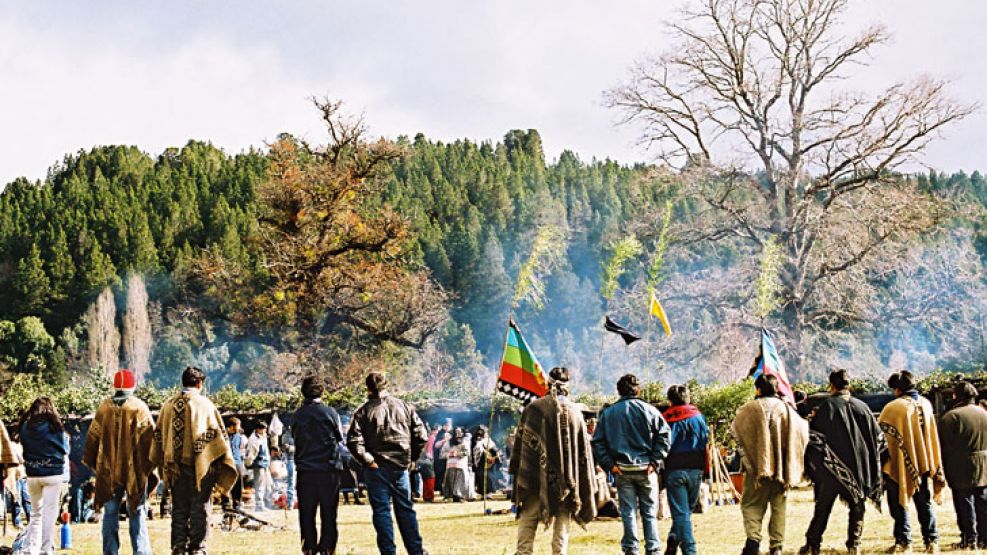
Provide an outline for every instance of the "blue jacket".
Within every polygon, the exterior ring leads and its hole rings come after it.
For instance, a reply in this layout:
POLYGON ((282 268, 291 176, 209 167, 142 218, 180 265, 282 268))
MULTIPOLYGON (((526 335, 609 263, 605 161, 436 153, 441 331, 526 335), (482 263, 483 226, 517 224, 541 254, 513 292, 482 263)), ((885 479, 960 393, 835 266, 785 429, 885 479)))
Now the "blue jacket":
POLYGON ((230 436, 230 445, 234 462, 237 466, 244 465, 243 452, 246 447, 246 437, 240 433, 236 433, 230 436))
POLYGON ((657 408, 636 397, 625 396, 600 414, 592 441, 593 451, 597 465, 609 471, 613 466, 628 465, 634 466, 652 464, 657 469, 668 453, 671 441, 671 429, 657 408))
POLYGON ((28 477, 40 477, 57 476, 66 474, 66 461, 70 449, 68 434, 51 429, 46 419, 33 422, 25 422, 21 427, 19 433, 23 448, 24 466, 28 477))
POLYGON ((671 428, 671 447, 665 462, 665 470, 690 469, 706 470, 706 451, 709 435, 708 427, 704 417, 694 405, 681 405, 669 408, 663 415, 671 428))
POLYGON ((339 456, 339 446, 344 442, 338 415, 334 409, 316 399, 314 400, 305 400, 302 406, 295 412, 291 429, 294 438, 295 450, 294 458, 296 470, 300 472, 327 472, 338 469, 336 463, 339 456))

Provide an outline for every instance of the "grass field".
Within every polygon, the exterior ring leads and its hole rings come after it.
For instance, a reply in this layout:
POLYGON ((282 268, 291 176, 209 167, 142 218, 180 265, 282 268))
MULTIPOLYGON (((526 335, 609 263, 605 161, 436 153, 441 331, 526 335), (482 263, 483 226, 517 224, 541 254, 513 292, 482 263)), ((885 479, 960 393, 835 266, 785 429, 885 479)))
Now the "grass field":
MULTIPOLYGON (((476 502, 463 504, 441 503, 417 505, 426 547, 432 555, 450 554, 505 555, 513 553, 516 529, 512 515, 482 516, 482 504, 476 502)), ((223 532, 215 525, 208 543, 212 555, 233 554, 279 555, 299 553, 297 513, 265 513, 266 518, 287 528, 276 531, 245 531, 223 532)), ((695 515, 694 522, 700 554, 738 554, 744 542, 743 526, 739 506, 715 507, 705 514, 695 515)), ((370 522, 371 512, 368 506, 340 506, 340 554, 376 554, 374 531, 370 522)), ((590 524, 588 530, 574 529, 571 535, 569 554, 619 554, 620 521, 598 521, 590 524)), ((785 553, 795 553, 802 544, 805 530, 812 513, 812 490, 798 490, 789 502, 785 553)), ((886 509, 881 514, 869 504, 865 524, 864 553, 879 553, 890 547, 891 521, 886 509)), ((824 553, 845 553, 846 509, 837 503, 824 542, 824 553)), ((99 524, 74 526, 74 554, 95 555, 101 552, 99 524)), ((959 539, 953 511, 947 490, 943 505, 937 511, 943 551, 959 539)), ((150 523, 154 553, 169 554, 169 520, 155 520, 150 523)), ((547 533, 540 533, 536 553, 550 554, 547 533)), ((919 548, 921 543, 913 510, 912 515, 914 540, 919 548)), ((510 506, 505 500, 487 503, 493 509, 505 509, 510 506)), ((670 526, 670 520, 662 520, 659 525, 663 540, 670 526)), ((120 553, 130 553, 128 542, 120 553)), ((766 539, 761 550, 767 552, 766 539)), ((120 531, 126 535, 124 524, 120 531)))

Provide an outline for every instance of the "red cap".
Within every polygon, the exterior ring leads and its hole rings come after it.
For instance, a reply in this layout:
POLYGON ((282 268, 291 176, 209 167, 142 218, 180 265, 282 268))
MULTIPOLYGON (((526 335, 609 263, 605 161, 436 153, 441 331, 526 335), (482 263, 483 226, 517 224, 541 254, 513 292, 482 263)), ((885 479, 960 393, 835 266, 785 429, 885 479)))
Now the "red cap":
POLYGON ((116 390, 128 390, 133 391, 136 387, 136 378, 133 372, 127 369, 121 369, 115 373, 113 381, 113 388, 116 390))

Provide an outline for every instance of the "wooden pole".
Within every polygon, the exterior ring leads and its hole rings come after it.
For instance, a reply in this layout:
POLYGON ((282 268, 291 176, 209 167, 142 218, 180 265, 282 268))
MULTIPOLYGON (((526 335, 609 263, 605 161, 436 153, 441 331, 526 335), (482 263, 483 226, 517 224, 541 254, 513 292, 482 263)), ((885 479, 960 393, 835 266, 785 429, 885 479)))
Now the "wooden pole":
MULTIPOLYGON (((498 392, 497 381, 499 378, 499 368, 498 371, 498 377, 496 381, 491 399, 491 404, 488 422, 487 437, 492 439, 492 427, 495 405, 495 400, 498 392)), ((482 492, 483 498, 483 514, 487 515, 487 480, 489 461, 484 449, 484 465, 483 488, 482 492)), ((509 323, 505 331, 504 346, 502 353, 501 361, 505 358, 512 322, 513 324, 513 307, 509 315, 509 323)))

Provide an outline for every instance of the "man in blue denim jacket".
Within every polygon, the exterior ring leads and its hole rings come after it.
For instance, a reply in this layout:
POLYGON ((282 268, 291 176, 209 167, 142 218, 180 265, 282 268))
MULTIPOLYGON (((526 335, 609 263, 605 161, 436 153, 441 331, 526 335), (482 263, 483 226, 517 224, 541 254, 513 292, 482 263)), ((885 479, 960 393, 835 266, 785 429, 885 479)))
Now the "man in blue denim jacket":
POLYGON ((624 529, 621 545, 624 555, 637 555, 639 543, 636 530, 637 512, 641 513, 647 555, 658 555, 660 547, 657 525, 658 482, 657 475, 662 463, 669 451, 671 440, 671 429, 657 408, 638 398, 640 387, 636 376, 627 373, 617 381, 617 389, 621 399, 604 410, 599 416, 592 443, 597 464, 615 474, 620 508, 624 529))

